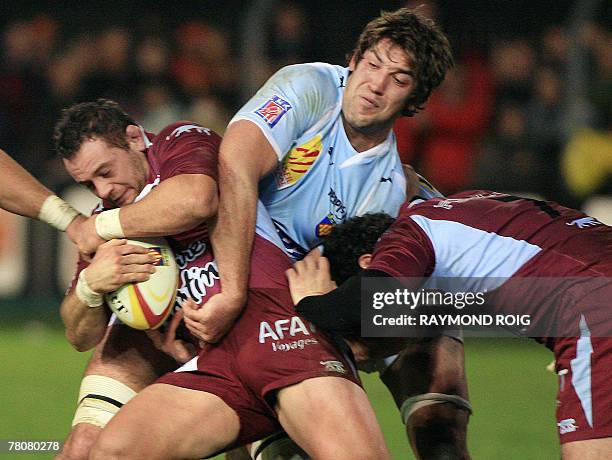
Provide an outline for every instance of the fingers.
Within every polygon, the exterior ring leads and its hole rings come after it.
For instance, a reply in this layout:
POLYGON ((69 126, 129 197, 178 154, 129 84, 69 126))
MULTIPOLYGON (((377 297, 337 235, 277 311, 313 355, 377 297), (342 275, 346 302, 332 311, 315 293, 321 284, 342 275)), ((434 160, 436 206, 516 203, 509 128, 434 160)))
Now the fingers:
POLYGON ((295 269, 293 268, 291 268, 287 270, 286 269, 285 274, 290 284, 291 283, 296 279, 298 275, 295 269))
POLYGON ((152 261, 156 257, 150 253, 151 249, 143 246, 132 244, 127 244, 127 243, 120 248, 120 253, 124 255, 131 254, 148 254, 152 261))
POLYGON ((186 315, 201 309, 201 305, 197 304, 193 299, 189 298, 182 304, 183 311, 186 315))
POLYGON ((321 256, 318 260, 318 266, 319 270, 324 270, 322 271, 328 272, 330 271, 330 267, 329 260, 325 257, 321 256))
POLYGON ((178 310, 174 315, 171 320, 169 324, 165 335, 164 340, 168 343, 176 339, 176 331, 182 320, 184 315, 182 310, 178 310))
POLYGON ((112 239, 100 245, 100 248, 108 248, 125 245, 127 244, 127 240, 125 239, 112 239))
MULTIPOLYGON (((297 262, 293 265, 294 275, 312 274, 317 271, 321 270, 329 273, 330 269, 329 262, 327 258, 322 256, 319 250, 315 249, 308 254, 305 258, 297 262)), ((286 273, 289 278, 288 273, 291 269, 286 272, 286 273)))
POLYGON ((118 255, 120 261, 124 264, 146 264, 151 265, 155 262, 155 258, 153 255, 146 253, 142 254, 138 254, 126 253, 128 254, 118 255))
POLYGON ((115 282, 116 285, 120 286, 124 284, 131 283, 137 283, 149 280, 150 278, 150 273, 126 273, 117 275, 115 282))

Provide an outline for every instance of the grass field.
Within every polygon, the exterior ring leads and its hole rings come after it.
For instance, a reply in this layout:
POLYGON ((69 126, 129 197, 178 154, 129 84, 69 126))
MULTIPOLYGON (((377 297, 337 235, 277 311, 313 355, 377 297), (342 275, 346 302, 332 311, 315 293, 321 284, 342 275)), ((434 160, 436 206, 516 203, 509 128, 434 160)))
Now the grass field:
MULTIPOLYGON (((544 369, 551 357, 547 350, 531 342, 515 339, 473 339, 466 342, 467 364, 471 398, 475 410, 469 426, 469 445, 473 459, 499 460, 554 459, 559 457, 554 419, 555 376, 544 369)), ((68 431, 74 408, 80 378, 88 355, 75 352, 69 347, 56 323, 44 321, 10 326, 0 325, 0 377, 2 384, 0 395, 0 440, 12 439, 47 440, 63 439, 68 431)), ((364 375, 364 382, 373 402, 395 459, 412 459, 397 410, 376 376, 364 375)), ((52 455, 0 454, 0 458, 50 458, 52 455)))

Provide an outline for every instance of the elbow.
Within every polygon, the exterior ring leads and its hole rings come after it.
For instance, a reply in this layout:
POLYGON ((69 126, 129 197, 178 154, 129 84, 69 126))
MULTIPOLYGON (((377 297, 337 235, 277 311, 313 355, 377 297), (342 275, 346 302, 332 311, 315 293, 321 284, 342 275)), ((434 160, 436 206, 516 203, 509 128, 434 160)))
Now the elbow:
POLYGON ((66 328, 65 332, 65 336, 67 340, 76 351, 81 352, 85 352, 92 349, 101 341, 104 334, 104 331, 85 330, 81 328, 72 329, 66 328))
POLYGON ((189 207, 192 211, 193 215, 192 217, 194 221, 201 222, 206 220, 216 215, 218 208, 218 195, 215 188, 214 192, 205 193, 204 196, 194 197, 193 204, 189 207))
POLYGON ((90 350, 95 347, 95 345, 98 343, 85 337, 77 336, 79 335, 69 332, 71 331, 66 331, 65 335, 67 340, 76 351, 81 352, 85 352, 90 350))

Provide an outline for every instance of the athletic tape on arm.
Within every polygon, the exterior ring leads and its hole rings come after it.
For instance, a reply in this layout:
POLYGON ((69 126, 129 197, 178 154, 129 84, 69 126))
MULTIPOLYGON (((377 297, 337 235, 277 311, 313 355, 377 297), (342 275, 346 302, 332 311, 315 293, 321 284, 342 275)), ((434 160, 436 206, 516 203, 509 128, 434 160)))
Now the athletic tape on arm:
POLYGON ((120 220, 119 214, 121 209, 119 208, 104 211, 97 215, 95 222, 96 233, 103 239, 108 240, 116 238, 124 238, 125 236, 120 220))
POLYGON ((65 231, 70 224, 80 213, 77 211, 70 205, 56 195, 50 195, 46 199, 41 207, 38 217, 38 219, 48 224, 61 231, 65 231))

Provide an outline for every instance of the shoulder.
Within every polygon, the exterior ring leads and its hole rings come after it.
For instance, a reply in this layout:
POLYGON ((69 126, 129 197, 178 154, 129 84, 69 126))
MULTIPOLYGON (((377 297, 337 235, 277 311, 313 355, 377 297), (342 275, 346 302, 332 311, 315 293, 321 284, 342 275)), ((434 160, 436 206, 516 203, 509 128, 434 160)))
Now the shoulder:
POLYGON ((270 81, 278 85, 286 84, 295 88, 306 89, 310 89, 324 92, 328 91, 336 93, 338 89, 343 87, 347 73, 347 69, 339 66, 317 62, 291 65, 282 68, 271 77, 270 81))
POLYGON ((204 140, 207 140, 212 143, 218 143, 221 139, 219 135, 212 130, 194 122, 188 121, 178 121, 167 126, 160 131, 153 141, 153 145, 158 145, 177 142, 180 138, 200 138, 204 140))

